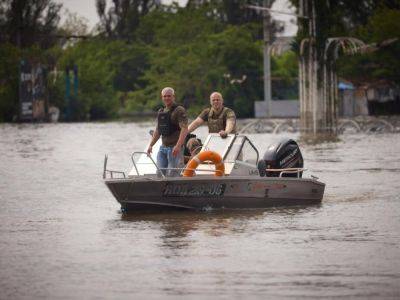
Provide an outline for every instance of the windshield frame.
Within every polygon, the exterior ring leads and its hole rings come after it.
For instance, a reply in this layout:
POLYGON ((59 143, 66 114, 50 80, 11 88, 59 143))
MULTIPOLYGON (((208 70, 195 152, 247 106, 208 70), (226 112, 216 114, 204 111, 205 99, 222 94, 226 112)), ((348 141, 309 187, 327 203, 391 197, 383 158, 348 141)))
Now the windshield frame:
MULTIPOLYGON (((258 163, 259 157, 259 153, 257 149, 251 141, 244 135, 233 134, 229 134, 226 139, 228 139, 226 143, 228 144, 224 147, 224 150, 220 154, 224 162, 225 162, 226 159, 232 148, 235 143, 235 142, 238 137, 243 138, 239 149, 235 155, 234 157, 234 161, 236 161, 243 148, 247 140, 252 148, 253 148, 257 155, 257 159, 256 163, 258 163)), ((202 151, 211 150, 207 147, 213 137, 219 137, 219 134, 215 133, 213 133, 208 135, 205 141, 201 150, 202 151)))

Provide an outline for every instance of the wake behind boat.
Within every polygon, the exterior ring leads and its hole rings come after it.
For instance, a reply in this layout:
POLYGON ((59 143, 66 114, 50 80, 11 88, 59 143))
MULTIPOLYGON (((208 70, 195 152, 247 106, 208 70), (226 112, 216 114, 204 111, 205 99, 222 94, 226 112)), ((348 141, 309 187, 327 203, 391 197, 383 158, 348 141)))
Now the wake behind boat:
POLYGON ((107 170, 108 157, 105 156, 103 176, 104 182, 120 204, 123 211, 160 209, 161 208, 205 210, 203 209, 238 209, 263 208, 275 206, 315 204, 322 201, 325 185, 315 177, 303 178, 303 160, 299 147, 294 140, 286 139, 269 147, 261 159, 258 150, 245 135, 230 135, 226 138, 222 138, 217 134, 209 134, 199 154, 192 159, 181 171, 180 176, 176 177, 166 177, 156 164, 153 158, 144 152, 134 152, 131 157, 133 165, 131 170, 127 175, 120 171, 107 170))

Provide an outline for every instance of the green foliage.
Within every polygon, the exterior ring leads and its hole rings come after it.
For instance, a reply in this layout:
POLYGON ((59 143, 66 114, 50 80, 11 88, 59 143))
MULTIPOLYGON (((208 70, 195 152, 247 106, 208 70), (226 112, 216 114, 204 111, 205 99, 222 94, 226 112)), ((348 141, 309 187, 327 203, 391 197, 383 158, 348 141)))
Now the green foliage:
POLYGON ((28 48, 34 45, 40 45, 40 47, 45 49, 51 47, 56 41, 54 35, 57 31, 57 28, 60 17, 60 12, 62 5, 52 0, 3 0, 0 6, 0 42, 9 42, 21 48, 28 48))
MULTIPOLYGON (((79 85, 79 95, 75 102, 72 119, 77 120, 81 120, 90 117, 90 119, 99 119, 115 117, 119 107, 118 93, 114 87, 115 79, 121 66, 124 61, 129 61, 130 53, 134 52, 134 48, 122 41, 115 41, 111 42, 98 39, 93 39, 89 41, 83 41, 72 47, 66 50, 59 63, 60 69, 63 70, 68 66, 72 68, 74 64, 78 67, 79 85)), ((65 83, 65 73, 62 77, 61 84, 65 83)))
POLYGON ((271 64, 271 70, 272 80, 271 84, 272 88, 272 98, 277 100, 282 99, 280 100, 299 99, 298 90, 298 60, 297 56, 294 51, 288 51, 277 57, 272 57, 271 64))
MULTIPOLYGON (((177 101, 189 107, 192 115, 209 105, 209 96, 212 91, 219 90, 223 94, 227 105, 235 109, 240 117, 252 116, 253 102, 262 98, 262 45, 257 39, 262 31, 258 12, 250 11, 243 18, 231 8, 247 3, 246 1, 218 2, 193 7, 181 8, 175 5, 159 7, 153 2, 124 0, 113 2, 114 6, 128 2, 135 4, 130 7, 122 5, 116 9, 106 10, 105 1, 97 1, 101 23, 102 33, 98 37, 72 44, 65 48, 55 47, 40 52, 41 48, 30 48, 31 57, 48 65, 51 70, 48 82, 50 104, 58 106, 64 113, 71 108, 71 120, 79 120, 111 118, 121 112, 153 110, 161 104, 159 93, 164 86, 173 86, 177 93, 177 101), (78 66, 79 82, 79 93, 67 103, 65 97, 65 68, 78 66), (114 38, 105 40, 104 36, 114 38), (257 22, 251 24, 252 19, 257 22)), ((6 86, 15 92, 18 84, 14 79, 13 89, 10 85, 6 86)), ((59 32, 69 32, 63 28, 59 32)), ((10 107, 16 108, 14 102, 10 107)), ((12 99, 18 99, 15 94, 12 99)))
POLYGON ((272 77, 276 77, 290 84, 298 78, 298 59, 296 54, 292 51, 288 51, 280 56, 276 57, 272 57, 272 67, 271 69, 272 77))
POLYGON ((59 13, 62 5, 50 0, 6 0, 1 2, 0 7, 0 121, 11 121, 18 115, 19 101, 18 97, 19 85, 19 64, 22 59, 35 63, 39 62, 45 65, 51 66, 54 64, 46 50, 53 46, 56 40, 55 36, 59 19, 59 13))
MULTIPOLYGON (((226 104, 234 108, 241 117, 250 116, 252 112, 253 101, 260 99, 262 92, 262 84, 260 80, 262 61, 262 54, 260 44, 253 40, 253 32, 258 29, 250 26, 224 26, 214 19, 206 16, 201 9, 197 10, 182 9, 174 14, 170 13, 163 13, 164 17, 160 23, 160 12, 156 12, 145 17, 141 25, 151 24, 151 43, 148 47, 150 68, 145 71, 143 78, 148 84, 145 88, 129 94, 127 109, 154 108, 160 104, 159 95, 161 89, 166 86, 171 86, 175 88, 177 95, 177 101, 189 107, 192 114, 197 113, 208 104, 210 93, 215 90, 221 91, 225 97, 226 104), (233 80, 242 78, 247 77, 241 85, 233 80), (229 74, 229 78, 223 75, 229 74)), ((138 28, 139 36, 145 36, 146 28, 138 28)))
POLYGON ((13 117, 17 115, 18 111, 18 77, 19 55, 20 53, 19 49, 7 43, 8 44, 1 44, 0 47, 0 113, 0 122, 11 121, 13 117))
MULTIPOLYGON (((262 22, 262 11, 253 9, 246 8, 246 5, 254 5, 263 6, 263 0, 207 0, 199 1, 197 0, 193 1, 189 0, 187 3, 187 8, 189 9, 200 8, 204 10, 207 15, 211 16, 220 22, 232 25, 242 25, 247 23, 256 22, 262 22)), ((270 1, 271 6, 274 1, 270 1)))
MULTIPOLYGON (((38 62, 48 66, 49 72, 48 82, 49 102, 65 112, 69 106, 72 110, 71 120, 103 119, 116 117, 119 112, 145 111, 154 110, 161 105, 160 92, 163 87, 171 86, 176 90, 177 101, 189 108, 189 113, 193 116, 209 104, 209 94, 214 91, 220 91, 223 95, 227 106, 233 108, 239 117, 249 117, 253 115, 254 101, 263 99, 262 23, 259 12, 242 8, 244 4, 263 2, 242 0, 228 1, 213 0, 207 1, 189 1, 187 7, 182 8, 174 4, 167 6, 158 5, 156 1, 119 0, 111 2, 112 10, 106 7, 106 1, 96 0, 100 18, 100 34, 79 42, 64 44, 64 48, 54 44, 54 33, 74 33, 84 28, 77 20, 62 28, 56 28, 59 6, 48 0, 51 5, 50 16, 44 10, 39 12, 42 19, 28 18, 24 22, 34 25, 41 37, 32 35, 30 40, 30 26, 12 27, 8 26, 22 20, 17 18, 30 7, 34 9, 33 1, 7 0, 7 5, 0 6, 0 114, 0 121, 10 121, 18 111, 18 65, 21 58, 38 62), (79 92, 68 104, 65 98, 65 67, 78 66, 79 92), (11 3, 21 5, 12 15, 4 15, 11 3), (49 16, 53 18, 46 30, 41 22, 49 16), (23 43, 18 44, 15 37, 23 35, 23 43), (5 43, 10 39, 21 48, 5 43), (44 32, 48 34, 48 38, 42 38, 44 32), (16 35, 16 27, 22 30, 16 35)), ((356 36, 369 43, 380 43, 385 40, 399 36, 400 29, 398 3, 392 0, 378 1, 336 1, 315 1, 317 14, 317 40, 320 57, 327 37, 340 36, 356 36)), ((340 75, 352 78, 386 78, 400 83, 399 41, 375 52, 355 57, 344 56, 339 64, 340 75)), ((272 58, 272 77, 278 79, 282 86, 295 86, 298 73, 298 61, 295 53, 289 52, 281 56, 272 58)), ((292 89, 282 97, 287 98, 294 97, 296 90, 292 89)), ((297 39, 304 37, 304 30, 297 39)), ((306 29, 308 21, 303 20, 306 29)), ((298 1, 293 0, 294 5, 298 5, 298 1)))
MULTIPOLYGON (((400 76, 398 54, 400 49, 399 42, 388 46, 384 48, 379 47, 379 43, 387 39, 399 37, 399 18, 400 2, 395 0, 359 0, 349 1, 339 0, 317 1, 305 0, 304 2, 308 8, 308 15, 311 15, 311 4, 315 3, 316 20, 316 42, 317 54, 320 64, 324 63, 325 59, 325 44, 328 37, 355 37, 360 39, 367 43, 378 43, 378 48, 376 52, 359 55, 352 57, 348 55, 342 56, 338 62, 338 72, 340 76, 357 81, 369 81, 377 79, 386 79, 394 81, 400 84, 400 76)), ((299 52, 299 45, 303 38, 308 37, 309 23, 311 19, 305 19, 300 22, 302 26, 302 30, 297 37, 296 51, 299 52)), ((323 68, 319 68, 318 76, 322 79, 323 73, 323 68)), ((299 7, 299 0, 290 0, 297 7, 299 7)))
POLYGON ((18 116, 19 102, 19 65, 22 58, 33 63, 39 62, 46 66, 51 66, 60 56, 60 49, 55 48, 43 51, 40 47, 34 46, 27 48, 21 49, 9 43, 0 44, 0 121, 11 121, 18 116))
POLYGON ((140 23, 140 18, 146 15, 150 11, 159 7, 159 1, 153 0, 112 0, 111 7, 107 9, 107 0, 96 0, 96 7, 100 20, 99 28, 101 33, 109 37, 127 40, 133 40, 135 32, 140 23))
POLYGON ((358 55, 354 57, 344 56, 340 61, 339 67, 341 76, 357 81, 370 81, 382 79, 390 80, 400 86, 400 62, 399 58, 400 48, 400 9, 391 9, 383 8, 376 11, 376 13, 371 17, 366 25, 359 28, 355 33, 359 37, 368 44, 376 43, 380 47, 381 43, 388 39, 399 38, 394 43, 378 49, 375 52, 358 55))

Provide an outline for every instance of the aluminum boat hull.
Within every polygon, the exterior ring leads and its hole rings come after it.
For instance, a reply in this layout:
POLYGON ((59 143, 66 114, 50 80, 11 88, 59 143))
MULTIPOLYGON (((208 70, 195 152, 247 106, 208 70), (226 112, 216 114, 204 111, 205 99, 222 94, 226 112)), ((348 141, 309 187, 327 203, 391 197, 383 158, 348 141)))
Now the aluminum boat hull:
POLYGON ((122 179, 105 179, 104 182, 125 211, 139 210, 180 209, 202 210, 209 209, 240 209, 263 208, 277 206, 304 205, 321 203, 326 185, 314 179, 285 177, 260 177, 232 176, 226 177, 198 176, 191 178, 180 177, 160 178, 137 177, 122 179))

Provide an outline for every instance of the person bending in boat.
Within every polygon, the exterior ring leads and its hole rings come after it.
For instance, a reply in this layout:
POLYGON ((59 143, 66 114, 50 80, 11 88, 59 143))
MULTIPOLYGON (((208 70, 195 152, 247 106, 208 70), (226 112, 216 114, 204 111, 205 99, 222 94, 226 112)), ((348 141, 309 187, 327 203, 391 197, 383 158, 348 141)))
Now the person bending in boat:
POLYGON ((187 156, 185 153, 184 160, 184 161, 186 165, 190 160, 191 159, 199 153, 202 147, 202 145, 201 140, 195 137, 193 137, 189 139, 186 144, 186 148, 188 151, 187 156))
POLYGON ((149 146, 147 150, 148 154, 152 153, 152 148, 161 136, 162 140, 162 144, 157 155, 157 165, 162 171, 164 175, 171 176, 177 176, 180 174, 180 170, 172 170, 169 168, 182 168, 184 160, 183 155, 183 147, 188 130, 188 121, 185 108, 175 103, 175 91, 170 87, 166 87, 161 92, 161 97, 165 107, 158 111, 157 120, 157 125, 155 129, 149 146))
POLYGON ((210 96, 210 101, 211 107, 204 109, 196 119, 189 125, 188 129, 189 133, 193 131, 205 122, 208 124, 209 133, 219 133, 221 137, 225 138, 228 134, 236 132, 236 117, 234 112, 231 108, 224 107, 223 103, 223 99, 222 95, 218 92, 213 92, 210 96))

